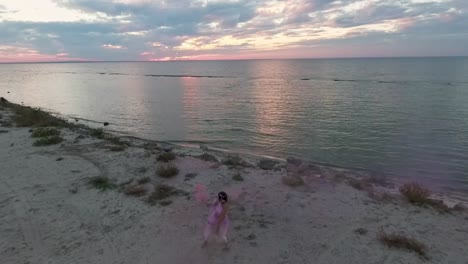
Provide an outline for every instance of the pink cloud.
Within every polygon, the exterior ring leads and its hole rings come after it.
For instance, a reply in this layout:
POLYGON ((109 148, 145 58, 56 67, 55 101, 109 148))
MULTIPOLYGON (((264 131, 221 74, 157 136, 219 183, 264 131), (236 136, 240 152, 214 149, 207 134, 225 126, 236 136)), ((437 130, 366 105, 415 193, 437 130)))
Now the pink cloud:
POLYGON ((91 61, 87 59, 79 58, 69 57, 69 54, 65 53, 51 54, 42 54, 38 51, 30 48, 9 46, 0 46, 0 62, 5 62, 9 63, 14 62, 38 62, 55 61, 59 62, 60 61, 91 61))

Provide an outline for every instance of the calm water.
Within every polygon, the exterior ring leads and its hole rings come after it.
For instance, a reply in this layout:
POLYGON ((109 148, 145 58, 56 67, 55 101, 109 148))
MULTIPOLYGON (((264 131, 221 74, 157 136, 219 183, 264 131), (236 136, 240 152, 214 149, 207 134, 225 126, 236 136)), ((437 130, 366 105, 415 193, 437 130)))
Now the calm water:
POLYGON ((111 123, 110 129, 149 139, 201 143, 231 150, 283 157, 291 155, 307 159, 344 166, 365 168, 385 172, 398 177, 416 179, 431 186, 468 191, 468 58, 409 58, 401 59, 272 60, 250 61, 135 63, 0 64, 0 94, 15 102, 40 107, 69 116, 111 123))

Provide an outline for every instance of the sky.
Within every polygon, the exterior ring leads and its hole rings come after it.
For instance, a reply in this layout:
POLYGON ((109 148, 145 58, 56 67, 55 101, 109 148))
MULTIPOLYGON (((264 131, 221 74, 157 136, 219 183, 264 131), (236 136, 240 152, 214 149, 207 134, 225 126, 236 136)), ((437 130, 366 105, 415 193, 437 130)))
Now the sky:
POLYGON ((147 61, 192 60, 304 58, 441 56, 468 56, 468 0, 340 0, 336 1, 318 0, 171 0, 0 0, 0 62, 75 61, 147 61))

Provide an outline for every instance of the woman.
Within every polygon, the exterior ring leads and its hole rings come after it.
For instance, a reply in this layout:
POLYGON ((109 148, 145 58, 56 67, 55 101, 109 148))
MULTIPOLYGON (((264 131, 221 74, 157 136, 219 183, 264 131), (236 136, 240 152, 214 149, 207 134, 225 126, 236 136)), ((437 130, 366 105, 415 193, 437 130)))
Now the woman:
POLYGON ((222 191, 218 193, 218 198, 211 206, 207 221, 205 225, 203 234, 204 238, 203 242, 202 247, 205 247, 209 238, 212 234, 216 234, 220 236, 223 240, 227 249, 228 245, 229 247, 229 242, 227 234, 229 226, 229 220, 227 215, 228 209, 228 195, 222 191))

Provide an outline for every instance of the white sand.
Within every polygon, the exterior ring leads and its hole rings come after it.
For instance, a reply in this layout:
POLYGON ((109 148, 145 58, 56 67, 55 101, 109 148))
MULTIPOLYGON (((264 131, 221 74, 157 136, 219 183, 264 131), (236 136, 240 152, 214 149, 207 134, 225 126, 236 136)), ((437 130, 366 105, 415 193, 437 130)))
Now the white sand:
MULTIPOLYGON (((284 185, 280 178, 287 173, 284 168, 280 171, 264 171, 257 168, 230 169, 224 165, 204 161, 188 156, 178 156, 175 163, 180 169, 179 175, 171 179, 156 177, 156 152, 139 147, 130 147, 122 152, 110 152, 105 141, 87 138, 75 144, 76 133, 63 128, 66 140, 63 144, 46 147, 33 147, 28 128, 0 128, 9 132, 0 134, 0 264, 17 263, 130 263, 322 263, 468 263, 468 213, 441 214, 431 208, 422 208, 411 205, 400 199, 385 203, 371 198, 366 193, 331 179, 336 171, 331 169, 321 173, 309 173, 304 175, 307 185, 295 188, 284 185), (151 176, 151 183, 146 187, 162 182, 192 193, 196 183, 205 184, 213 195, 221 189, 234 196, 239 195, 236 201, 232 201, 230 238, 232 243, 229 250, 224 250, 221 244, 213 241, 204 249, 200 248, 202 227, 207 211, 205 206, 183 196, 174 197, 168 206, 151 206, 141 198, 126 195, 118 190, 98 191, 87 184, 88 178, 100 175, 108 176, 118 184, 130 179, 151 176), (413 252, 387 248, 378 241, 377 235, 380 230, 402 232, 427 244, 430 260, 425 261, 413 252), (233 181, 231 176, 240 172, 243 178, 242 182, 233 181), (369 231, 363 236, 353 231, 361 227, 369 231), (185 181, 186 173, 198 173, 195 178, 185 181), (56 161, 60 156, 64 160, 56 161)), ((5 120, 9 112, 1 111, 5 120)), ((175 152, 188 152, 185 148, 175 152)))

